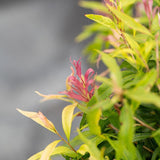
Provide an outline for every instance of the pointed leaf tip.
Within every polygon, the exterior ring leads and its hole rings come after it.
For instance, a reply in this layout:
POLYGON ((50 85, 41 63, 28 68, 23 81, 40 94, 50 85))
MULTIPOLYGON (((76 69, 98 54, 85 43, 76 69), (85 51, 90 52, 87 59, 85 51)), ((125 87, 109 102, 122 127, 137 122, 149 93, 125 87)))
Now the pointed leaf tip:
POLYGON ((90 19, 106 27, 110 28, 115 29, 115 24, 109 17, 101 16, 103 15, 91 14, 86 14, 85 16, 90 19))
POLYGON ((65 99, 66 95, 53 95, 55 94, 51 95, 53 94, 46 95, 41 93, 37 91, 35 91, 35 93, 44 98, 40 101, 43 102, 48 100, 57 99, 67 101, 69 100, 65 99))
POLYGON ((37 112, 39 113, 35 112, 31 112, 25 111, 18 109, 16 110, 21 113, 23 115, 31 119, 47 129, 51 131, 56 134, 56 129, 53 123, 44 116, 42 112, 37 112))

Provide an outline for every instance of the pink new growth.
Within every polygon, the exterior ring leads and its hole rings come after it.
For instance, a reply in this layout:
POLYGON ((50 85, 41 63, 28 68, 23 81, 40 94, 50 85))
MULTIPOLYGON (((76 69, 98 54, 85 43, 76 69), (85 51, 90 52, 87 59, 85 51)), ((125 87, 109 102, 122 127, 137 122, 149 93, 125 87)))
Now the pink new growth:
POLYGON ((150 22, 151 22, 151 19, 154 18, 155 14, 156 16, 157 9, 158 11, 157 15, 158 14, 159 27, 160 25, 160 17, 159 13, 160 7, 156 6, 154 9, 152 8, 153 4, 153 0, 143 0, 143 2, 146 14, 150 22))
POLYGON ((68 89, 61 93, 65 94, 71 98, 82 101, 87 102, 90 100, 93 95, 95 88, 95 80, 92 78, 94 74, 94 70, 90 68, 87 70, 84 76, 81 73, 81 62, 79 59, 78 61, 74 60, 72 63, 75 68, 76 72, 76 74, 75 75, 73 67, 71 67, 72 73, 67 79, 67 83, 68 89))
POLYGON ((159 25, 160 27, 160 13, 158 11, 158 15, 159 25))
POLYGON ((149 20, 151 19, 152 15, 152 10, 153 0, 143 0, 143 4, 144 4, 145 11, 149 20))

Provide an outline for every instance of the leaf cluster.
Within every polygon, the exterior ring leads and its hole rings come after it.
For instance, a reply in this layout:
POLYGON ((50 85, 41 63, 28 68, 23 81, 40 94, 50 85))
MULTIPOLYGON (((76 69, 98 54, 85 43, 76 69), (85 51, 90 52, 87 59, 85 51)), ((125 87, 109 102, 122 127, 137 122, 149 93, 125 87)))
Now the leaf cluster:
MULTIPOLYGON (((43 95, 39 93, 45 100, 52 99, 60 99, 72 103, 65 107, 62 113, 62 124, 66 139, 61 136, 55 127, 53 123, 48 120, 41 112, 36 113, 19 110, 22 114, 30 118, 59 136, 61 140, 57 140, 51 143, 42 151, 32 156, 29 160, 49 160, 53 158, 57 155, 62 155, 67 160, 110 160, 114 159, 119 160, 153 160, 160 159, 160 63, 160 28, 158 20, 158 15, 154 15, 150 23, 145 13, 138 8, 139 0, 121 1, 106 0, 105 4, 93 1, 80 1, 80 6, 94 10, 95 14, 88 14, 84 16, 91 19, 94 23, 84 27, 83 32, 75 39, 80 42, 92 36, 93 40, 85 49, 85 53, 88 55, 90 62, 98 64, 101 59, 107 69, 101 74, 95 76, 98 86, 89 102, 80 102, 61 95, 43 95), (72 121, 78 116, 82 116, 79 128, 77 131, 77 136, 70 140, 72 121), (80 112, 74 113, 76 106, 80 112), (57 146, 60 142, 64 142, 61 145, 57 146)), ((159 1, 155 1, 154 6, 159 5, 159 1)))

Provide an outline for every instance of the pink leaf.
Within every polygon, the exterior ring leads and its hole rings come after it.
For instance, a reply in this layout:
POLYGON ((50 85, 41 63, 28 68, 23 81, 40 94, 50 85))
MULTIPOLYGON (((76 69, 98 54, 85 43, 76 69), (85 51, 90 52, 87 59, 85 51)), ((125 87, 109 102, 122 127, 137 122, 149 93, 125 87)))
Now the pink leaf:
POLYGON ((143 2, 145 10, 146 13, 148 18, 151 19, 152 15, 152 12, 153 0, 143 0, 143 2))

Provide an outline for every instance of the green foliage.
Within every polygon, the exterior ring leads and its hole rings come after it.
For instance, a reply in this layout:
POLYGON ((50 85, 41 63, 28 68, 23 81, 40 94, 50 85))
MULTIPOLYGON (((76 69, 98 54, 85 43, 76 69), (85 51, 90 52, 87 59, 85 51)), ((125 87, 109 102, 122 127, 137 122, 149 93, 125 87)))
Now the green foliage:
MULTIPOLYGON (((80 75, 81 81, 77 80, 73 71, 71 76, 66 81, 67 87, 66 91, 71 95, 44 95, 36 92, 45 99, 42 100, 59 99, 72 103, 65 107, 62 112, 62 126, 67 139, 64 139, 55 128, 55 126, 40 112, 28 112, 17 109, 19 112, 33 120, 52 132, 58 135, 60 139, 51 143, 42 151, 29 158, 29 160, 47 160, 54 159, 56 155, 61 155, 67 160, 110 160, 114 159, 119 160, 156 160, 160 159, 160 74, 160 25, 157 13, 148 18, 142 7, 143 3, 139 0, 119 0, 121 1, 108 0, 105 4, 93 1, 80 1, 80 6, 96 11, 97 14, 88 14, 84 16, 95 22, 84 27, 83 32, 75 38, 79 42, 93 37, 93 41, 86 47, 84 51, 91 63, 98 65, 102 61, 107 68, 100 74, 95 76, 93 79, 87 78, 92 76, 86 75, 93 73, 91 69, 87 70, 85 76, 80 75), (81 120, 77 134, 74 138, 70 140, 72 122, 77 116, 81 116, 81 120), (89 87, 82 88, 90 84, 95 85, 92 92, 89 87), (73 114, 76 107, 80 110, 77 113, 73 114), (72 80, 74 85, 71 87, 72 80), (96 84, 92 83, 96 80, 96 84), (64 143, 59 144, 60 141, 64 143)), ((78 63, 76 65, 76 74, 80 73, 81 69, 78 63)), ((153 7, 159 6, 159 0, 154 0, 153 7)))
POLYGON ((71 126, 73 118, 73 113, 75 108, 77 104, 75 103, 76 104, 69 105, 64 108, 62 112, 62 123, 63 129, 66 135, 68 142, 70 139, 71 126))
POLYGON ((92 20, 93 20, 98 23, 104 26, 109 28, 113 28, 114 29, 115 28, 115 24, 114 23, 110 18, 100 15, 90 14, 85 15, 86 17, 92 20))

